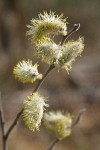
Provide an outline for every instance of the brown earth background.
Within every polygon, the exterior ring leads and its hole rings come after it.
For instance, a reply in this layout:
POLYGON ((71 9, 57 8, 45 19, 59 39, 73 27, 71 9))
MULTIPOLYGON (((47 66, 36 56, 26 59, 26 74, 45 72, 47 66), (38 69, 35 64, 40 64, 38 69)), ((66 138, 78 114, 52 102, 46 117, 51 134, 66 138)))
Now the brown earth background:
MULTIPOLYGON (((58 14, 64 13, 64 16, 68 17, 68 31, 72 28, 74 23, 80 23, 81 27, 79 31, 71 36, 70 38, 75 40, 80 36, 84 36, 85 42, 85 49, 81 57, 76 60, 71 71, 69 76, 65 70, 59 70, 59 73, 57 68, 50 73, 48 77, 43 84, 39 91, 42 95, 48 97, 48 102, 50 106, 48 110, 59 109, 63 109, 71 113, 76 116, 82 108, 86 108, 87 110, 80 122, 73 130, 72 135, 68 138, 62 141, 57 145, 56 144, 55 150, 100 150, 100 1, 98 0, 35 0, 0 0, 0 88, 6 123, 6 129, 11 124, 17 113, 22 107, 22 102, 28 96, 36 85, 37 81, 34 85, 28 84, 23 84, 15 80, 12 73, 14 65, 20 60, 25 59, 32 59, 35 63, 37 60, 33 58, 34 47, 31 43, 26 36, 27 26, 25 25, 30 24, 30 19, 33 17, 37 17, 38 13, 44 11, 42 10, 50 11, 50 10, 54 11, 58 14)), ((21 118, 19 123, 12 133, 9 138, 8 145, 9 150, 47 150, 51 144, 55 139, 55 135, 51 133, 41 125, 40 132, 31 133, 24 125, 21 118)), ((40 72, 44 73, 49 66, 40 62, 40 72)), ((1 143, 1 136, 0 139, 0 150, 2 146, 1 143)))

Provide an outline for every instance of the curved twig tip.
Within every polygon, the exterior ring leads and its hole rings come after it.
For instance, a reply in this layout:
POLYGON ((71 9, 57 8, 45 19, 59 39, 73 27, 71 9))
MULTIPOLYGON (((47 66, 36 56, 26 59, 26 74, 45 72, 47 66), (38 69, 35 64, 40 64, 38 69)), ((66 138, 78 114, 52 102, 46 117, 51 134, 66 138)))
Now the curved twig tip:
POLYGON ((83 113, 87 111, 87 110, 88 109, 84 108, 80 110, 80 113, 83 113))
POLYGON ((72 124, 72 128, 76 125, 78 124, 84 113, 85 111, 86 113, 86 108, 82 108, 84 109, 81 109, 79 113, 76 117, 72 124))
POLYGON ((78 24, 74 24, 74 31, 78 31, 80 27, 80 23, 76 23, 78 24))

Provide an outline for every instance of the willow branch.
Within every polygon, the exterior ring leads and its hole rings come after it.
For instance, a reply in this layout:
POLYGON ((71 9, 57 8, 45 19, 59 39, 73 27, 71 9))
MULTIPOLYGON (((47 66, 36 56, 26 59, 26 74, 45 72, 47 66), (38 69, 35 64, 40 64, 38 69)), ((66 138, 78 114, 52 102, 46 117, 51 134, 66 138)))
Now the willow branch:
MULTIPOLYGON (((5 137, 6 139, 7 140, 14 127, 15 127, 23 111, 23 109, 21 109, 19 113, 18 111, 18 114, 17 114, 15 119, 11 125, 6 133, 5 137)), ((55 66, 52 64, 46 72, 43 77, 42 80, 39 81, 36 87, 33 91, 34 92, 36 92, 38 90, 45 79, 50 72, 55 66)))
POLYGON ((57 138, 52 144, 48 150, 53 150, 54 147, 59 141, 57 138))
POLYGON ((79 113, 73 122, 71 127, 73 128, 74 126, 78 124, 81 119, 83 115, 86 111, 85 107, 84 109, 81 109, 79 113))
POLYGON ((79 22, 78 24, 74 24, 74 26, 65 37, 64 35, 61 42, 61 45, 63 45, 63 44, 69 37, 70 36, 75 32, 79 30, 80 26, 79 22))
POLYGON ((4 116, 2 104, 1 99, 1 91, 0 93, 0 120, 1 128, 2 136, 2 140, 3 150, 6 150, 6 145, 5 132, 5 125, 4 127, 5 123, 4 116))
POLYGON ((18 121, 18 120, 20 117, 22 113, 23 109, 19 112, 18 113, 15 119, 9 128, 5 135, 5 138, 7 141, 8 137, 13 129, 16 125, 18 121))
POLYGON ((0 121, 2 133, 3 136, 5 134, 4 127, 5 122, 4 117, 2 104, 1 99, 1 92, 0 95, 0 121))
MULTIPOLYGON (((20 112, 17 113, 19 114, 17 114, 15 119, 9 128, 5 135, 5 139, 7 140, 11 132, 16 125, 23 111, 23 110, 22 108, 20 112)), ((47 76, 51 71, 52 70, 55 68, 54 61, 52 64, 46 72, 43 77, 42 80, 39 81, 36 87, 33 91, 34 92, 38 91, 38 90, 44 81, 47 76)), ((79 29, 80 25, 81 24, 75 24, 73 28, 67 35, 63 37, 61 44, 62 46, 63 44, 70 35, 79 29)), ((3 123, 2 125, 4 126, 3 123)))
POLYGON ((43 77, 42 80, 39 80, 37 85, 35 89, 34 88, 33 92, 39 91, 38 90, 44 81, 47 76, 51 71, 52 70, 55 68, 54 63, 53 63, 46 72, 43 77))

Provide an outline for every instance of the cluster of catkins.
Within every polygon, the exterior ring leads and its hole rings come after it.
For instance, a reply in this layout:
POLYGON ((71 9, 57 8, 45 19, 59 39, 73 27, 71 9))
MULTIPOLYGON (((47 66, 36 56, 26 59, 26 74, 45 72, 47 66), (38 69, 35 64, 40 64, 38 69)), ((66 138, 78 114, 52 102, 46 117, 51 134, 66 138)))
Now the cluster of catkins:
MULTIPOLYGON (((54 41, 56 35, 62 35, 63 37, 67 35, 67 22, 63 15, 62 14, 59 16, 55 14, 56 13, 50 11, 49 14, 47 12, 43 12, 43 14, 40 13, 37 18, 31 20, 31 25, 28 25, 28 29, 27 33, 31 38, 32 43, 35 44, 35 50, 34 55, 38 57, 41 61, 51 65, 53 64, 54 66, 59 68, 63 68, 67 70, 67 73, 71 68, 72 64, 75 60, 76 57, 80 55, 84 48, 83 39, 84 38, 80 38, 76 41, 72 41, 64 42, 62 45, 60 41, 58 44, 54 41)), ((57 138, 60 140, 70 135, 71 133, 71 129, 73 117, 68 113, 65 113, 61 111, 57 111, 55 112, 53 111, 44 113, 44 107, 47 106, 45 98, 41 96, 38 92, 35 92, 30 94, 26 100, 24 100, 23 105, 23 114, 22 114, 25 124, 31 131, 38 130, 40 125, 41 125, 41 120, 43 119, 44 124, 47 128, 56 133, 57 138)), ((20 81, 24 83, 30 82, 31 83, 35 82, 37 80, 42 80, 43 75, 38 71, 38 63, 37 63, 33 65, 31 60, 22 60, 15 66, 13 72, 16 78, 20 81)))

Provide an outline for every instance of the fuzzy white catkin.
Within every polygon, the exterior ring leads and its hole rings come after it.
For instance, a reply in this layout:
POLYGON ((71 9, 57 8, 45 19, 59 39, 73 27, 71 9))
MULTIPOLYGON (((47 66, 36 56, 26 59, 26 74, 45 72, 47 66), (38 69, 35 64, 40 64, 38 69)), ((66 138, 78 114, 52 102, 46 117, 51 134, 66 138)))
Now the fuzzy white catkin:
POLYGON ((70 41, 66 43, 62 46, 62 56, 59 60, 59 66, 61 66, 61 67, 66 69, 68 72, 71 68, 72 64, 75 60, 77 56, 80 56, 84 48, 84 44, 82 43, 84 43, 84 39, 82 38, 80 38, 76 41, 70 41))
POLYGON ((23 105, 23 112, 22 117, 23 115, 23 120, 25 124, 31 131, 38 130, 39 130, 39 126, 40 126, 43 115, 44 109, 44 107, 48 107, 48 106, 45 102, 45 98, 40 95, 37 93, 33 93, 27 98, 29 99, 24 100, 23 105))
POLYGON ((71 130, 72 120, 73 120, 72 117, 69 113, 65 113, 60 111, 51 111, 44 114, 44 120, 43 122, 45 127, 50 130, 54 132, 55 132, 55 133, 57 137, 57 139, 61 140, 69 136, 70 136, 71 132, 72 128, 71 130))
POLYGON ((67 22, 65 18, 64 20, 63 14, 62 14, 59 16, 55 14, 56 13, 50 11, 50 13, 48 13, 44 11, 42 15, 41 12, 38 16, 38 18, 34 19, 34 17, 31 21, 31 25, 26 26, 29 28, 29 31, 27 31, 27 35, 30 35, 33 42, 34 42, 41 39, 44 36, 49 34, 53 34, 55 35, 59 34, 66 35, 67 33, 67 25, 66 27, 67 22))
POLYGON ((52 39, 49 37, 43 37, 41 41, 40 39, 40 41, 36 43, 36 48, 35 55, 39 57, 42 61, 43 62, 50 64, 52 64, 55 59, 55 63, 57 63, 58 59, 62 56, 61 46, 56 44, 53 40, 54 39, 52 39))
POLYGON ((35 81, 38 79, 41 80, 42 78, 42 74, 39 73, 37 68, 38 66, 36 63, 33 67, 32 62, 31 60, 26 61, 24 60, 22 61, 21 61, 15 66, 13 70, 13 74, 15 75, 15 79, 16 78, 20 81, 24 83, 29 82, 33 83, 35 81))

